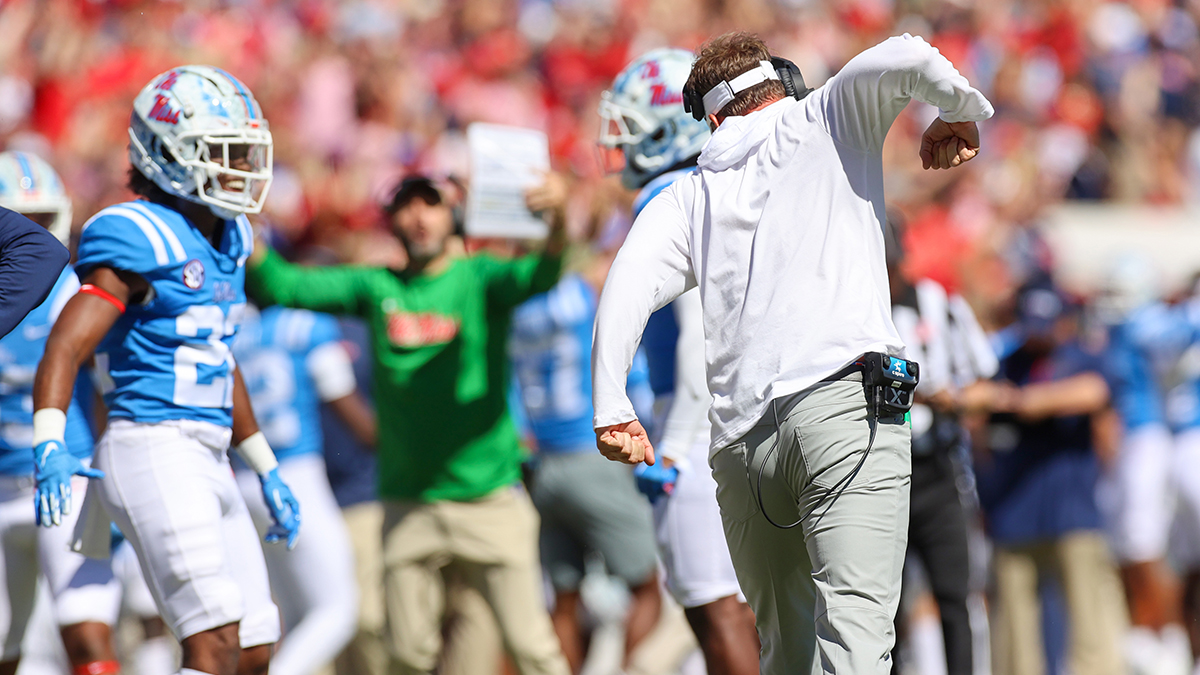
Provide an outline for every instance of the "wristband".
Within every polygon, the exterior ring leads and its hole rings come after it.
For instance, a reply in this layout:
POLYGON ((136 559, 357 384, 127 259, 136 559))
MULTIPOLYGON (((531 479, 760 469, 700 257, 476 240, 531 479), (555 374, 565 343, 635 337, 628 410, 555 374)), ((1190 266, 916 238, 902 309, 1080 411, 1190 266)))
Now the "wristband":
POLYGON ((107 291, 101 288, 91 284, 83 284, 80 288, 78 292, 82 294, 89 294, 100 298, 115 306, 122 315, 126 310, 126 305, 113 295, 107 291))
POLYGON ((32 446, 36 447, 45 441, 54 441, 63 442, 65 437, 66 413, 62 410, 54 408, 42 408, 33 413, 33 433, 32 446))
POLYGON ((258 431, 241 442, 236 448, 239 455, 249 467, 261 476, 266 474, 278 467, 278 462, 268 442, 262 432, 258 431))

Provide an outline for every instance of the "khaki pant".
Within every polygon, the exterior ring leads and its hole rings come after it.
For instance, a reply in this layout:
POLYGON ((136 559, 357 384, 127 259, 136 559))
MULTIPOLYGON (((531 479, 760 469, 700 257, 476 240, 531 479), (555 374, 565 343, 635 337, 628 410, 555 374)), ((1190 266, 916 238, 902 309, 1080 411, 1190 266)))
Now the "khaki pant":
POLYGON ((829 491, 854 470, 867 447, 870 428, 862 382, 838 381, 778 401, 774 411, 736 443, 719 451, 711 461, 723 523, 738 581, 755 615, 762 646, 760 668, 763 675, 834 673, 850 675, 889 674, 908 525, 911 447, 909 428, 896 418, 877 422, 873 448, 844 492, 835 498, 829 491), (770 524, 758 506, 759 469, 763 507, 775 522, 785 526, 816 507, 796 528, 782 530, 770 524))
POLYGON ((359 593, 359 621, 355 636, 335 661, 336 675, 382 675, 386 672, 387 656, 383 644, 384 622, 384 603, 380 590, 383 579, 382 549, 380 535, 383 522, 383 505, 373 501, 353 505, 341 510, 350 536, 355 559, 355 570, 359 593))
POLYGON ((994 675, 1042 675, 1047 672, 1041 629, 1042 624, 1038 594, 1039 577, 1049 574, 1060 580, 1069 618, 1068 655, 1069 671, 1077 675, 1115 675, 1125 672, 1120 651, 1122 635, 1126 621, 1121 587, 1103 535, 1098 532, 1080 531, 1065 535, 1057 540, 1017 547, 997 546, 994 558, 995 580, 995 606, 992 619, 994 675))
POLYGON ((428 673, 436 667, 442 646, 442 621, 448 605, 444 571, 452 565, 464 584, 478 591, 492 608, 506 648, 521 675, 568 675, 569 670, 546 610, 537 546, 539 519, 527 495, 516 487, 499 490, 484 498, 470 502, 384 502, 383 546, 384 550, 384 585, 387 608, 387 642, 393 674, 428 673))

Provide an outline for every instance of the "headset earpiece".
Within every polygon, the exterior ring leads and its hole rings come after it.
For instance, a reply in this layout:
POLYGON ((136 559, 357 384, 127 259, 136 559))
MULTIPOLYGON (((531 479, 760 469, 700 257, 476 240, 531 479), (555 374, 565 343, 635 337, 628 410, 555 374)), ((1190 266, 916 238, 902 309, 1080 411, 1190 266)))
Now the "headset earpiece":
POLYGON ((685 112, 690 113, 693 118, 697 121, 703 121, 705 117, 703 99, 694 89, 684 87, 682 94, 685 112))
POLYGON ((783 57, 771 56, 771 63, 778 75, 787 95, 799 101, 809 94, 812 90, 806 87, 801 71, 795 63, 783 57))

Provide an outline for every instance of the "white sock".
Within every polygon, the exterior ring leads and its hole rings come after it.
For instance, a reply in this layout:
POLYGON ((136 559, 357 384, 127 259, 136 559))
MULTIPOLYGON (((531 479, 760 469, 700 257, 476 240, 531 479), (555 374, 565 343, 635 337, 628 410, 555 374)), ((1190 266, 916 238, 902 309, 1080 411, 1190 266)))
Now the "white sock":
POLYGON ((1160 671, 1165 675, 1187 675, 1191 670, 1193 663, 1190 642, 1186 631, 1181 624, 1169 624, 1160 631, 1160 641, 1162 653, 1160 660, 1160 671))
POLYGON ((176 671, 178 660, 169 638, 165 636, 161 636, 146 639, 137 647, 133 656, 133 670, 136 675, 170 675, 176 671))
POLYGON ((1131 626, 1124 639, 1124 648, 1129 671, 1133 675, 1159 675, 1158 663, 1161 650, 1161 642, 1158 632, 1143 626, 1131 626))

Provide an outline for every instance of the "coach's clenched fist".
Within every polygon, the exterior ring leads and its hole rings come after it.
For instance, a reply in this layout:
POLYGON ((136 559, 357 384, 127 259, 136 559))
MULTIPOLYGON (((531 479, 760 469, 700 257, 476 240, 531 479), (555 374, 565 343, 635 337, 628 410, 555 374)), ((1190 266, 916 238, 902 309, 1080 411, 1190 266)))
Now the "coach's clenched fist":
POLYGON ((980 145, 979 131, 975 122, 948 123, 939 117, 934 120, 923 134, 920 151, 920 155, 924 169, 949 169, 960 165, 976 156, 980 145))
POLYGON ((598 450, 608 459, 629 464, 638 464, 644 461, 648 465, 655 465, 655 457, 652 445, 649 440, 647 432, 637 419, 627 422, 596 429, 598 450))

